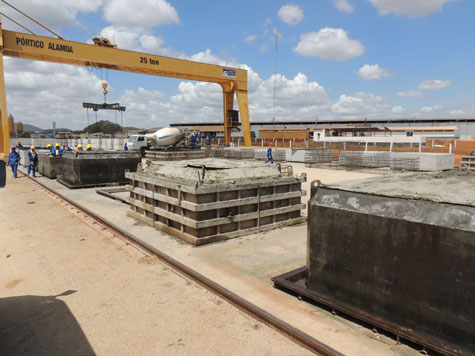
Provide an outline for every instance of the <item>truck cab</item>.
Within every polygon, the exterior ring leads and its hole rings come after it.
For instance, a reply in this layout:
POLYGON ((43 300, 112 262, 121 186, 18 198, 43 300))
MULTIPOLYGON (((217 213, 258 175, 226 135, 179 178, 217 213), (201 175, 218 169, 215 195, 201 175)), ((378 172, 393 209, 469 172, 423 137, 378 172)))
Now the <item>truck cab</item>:
POLYGON ((140 150, 140 151, 144 150, 148 147, 146 135, 131 135, 127 141, 127 145, 129 150, 140 150))

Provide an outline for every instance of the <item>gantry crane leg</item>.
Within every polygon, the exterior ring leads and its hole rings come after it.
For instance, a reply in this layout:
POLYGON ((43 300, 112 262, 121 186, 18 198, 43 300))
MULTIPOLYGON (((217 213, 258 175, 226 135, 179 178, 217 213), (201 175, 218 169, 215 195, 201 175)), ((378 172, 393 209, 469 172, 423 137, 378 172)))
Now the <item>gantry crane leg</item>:
POLYGON ((10 141, 9 138, 8 113, 7 111, 6 96, 4 74, 3 51, 3 38, 2 34, 1 21, 0 23, 0 116, 1 120, 0 131, 0 159, 4 159, 6 163, 8 157, 10 141))
POLYGON ((224 121, 224 131, 225 143, 228 144, 231 142, 231 135, 232 123, 230 117, 228 117, 228 110, 232 110, 233 109, 234 101, 234 95, 235 91, 233 90, 227 90, 227 89, 223 87, 223 99, 224 121))
POLYGON ((249 112, 248 99, 247 90, 240 90, 236 90, 238 104, 239 108, 241 124, 242 127, 245 144, 246 147, 252 147, 251 134, 250 123, 249 112))

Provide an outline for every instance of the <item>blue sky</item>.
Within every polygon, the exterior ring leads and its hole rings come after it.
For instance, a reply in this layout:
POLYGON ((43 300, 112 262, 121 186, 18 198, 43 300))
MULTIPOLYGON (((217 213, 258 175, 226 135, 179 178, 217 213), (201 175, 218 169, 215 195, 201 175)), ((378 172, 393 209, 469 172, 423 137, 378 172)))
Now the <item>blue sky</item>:
MULTIPOLYGON (((278 36, 276 120, 348 119, 370 117, 380 118, 419 117, 475 117, 475 26, 472 25, 475 3, 469 0, 316 0, 288 2, 271 0, 230 2, 222 1, 106 0, 11 0, 13 4, 61 34, 65 39, 84 42, 99 34, 107 35, 121 48, 247 69, 249 76, 249 99, 251 120, 271 120, 274 112, 273 89, 274 84, 275 32, 278 36)), ((8 111, 19 121, 49 128, 54 119, 59 127, 82 128, 86 123, 86 115, 81 102, 102 102, 101 81, 107 78, 110 86, 109 102, 119 102, 127 107, 123 124, 141 127, 166 126, 172 122, 222 121, 222 99, 220 86, 213 84, 109 71, 7 58, 5 63, 8 111)), ((3 4, 1 10, 37 33, 46 34, 39 27, 13 13, 3 4)), ((116 120, 113 113, 99 112, 98 119, 116 120)), ((7 19, 3 19, 3 28, 17 30, 7 19)))

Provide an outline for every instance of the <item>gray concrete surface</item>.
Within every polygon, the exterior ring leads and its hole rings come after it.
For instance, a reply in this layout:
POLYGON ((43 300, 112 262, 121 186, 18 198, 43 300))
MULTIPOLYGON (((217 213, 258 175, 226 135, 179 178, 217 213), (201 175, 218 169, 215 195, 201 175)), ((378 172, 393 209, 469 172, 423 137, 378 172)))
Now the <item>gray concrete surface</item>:
POLYGON ((399 197, 413 199, 423 199, 436 202, 475 206, 475 171, 457 169, 444 172, 405 173, 383 176, 361 180, 331 184, 329 187, 344 190, 393 197, 399 197))

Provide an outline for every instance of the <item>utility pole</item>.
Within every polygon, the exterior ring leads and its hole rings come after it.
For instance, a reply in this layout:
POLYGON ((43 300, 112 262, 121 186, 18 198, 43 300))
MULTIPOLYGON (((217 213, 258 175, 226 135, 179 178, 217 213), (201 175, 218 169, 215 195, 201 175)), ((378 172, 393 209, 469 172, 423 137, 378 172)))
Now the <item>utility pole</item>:
POLYGON ((275 54, 274 73, 274 84, 273 103, 273 125, 275 129, 275 119, 276 113, 275 115, 276 109, 276 88, 277 82, 276 84, 277 76, 277 55, 279 51, 278 48, 278 33, 277 28, 274 28, 275 36, 275 54))

